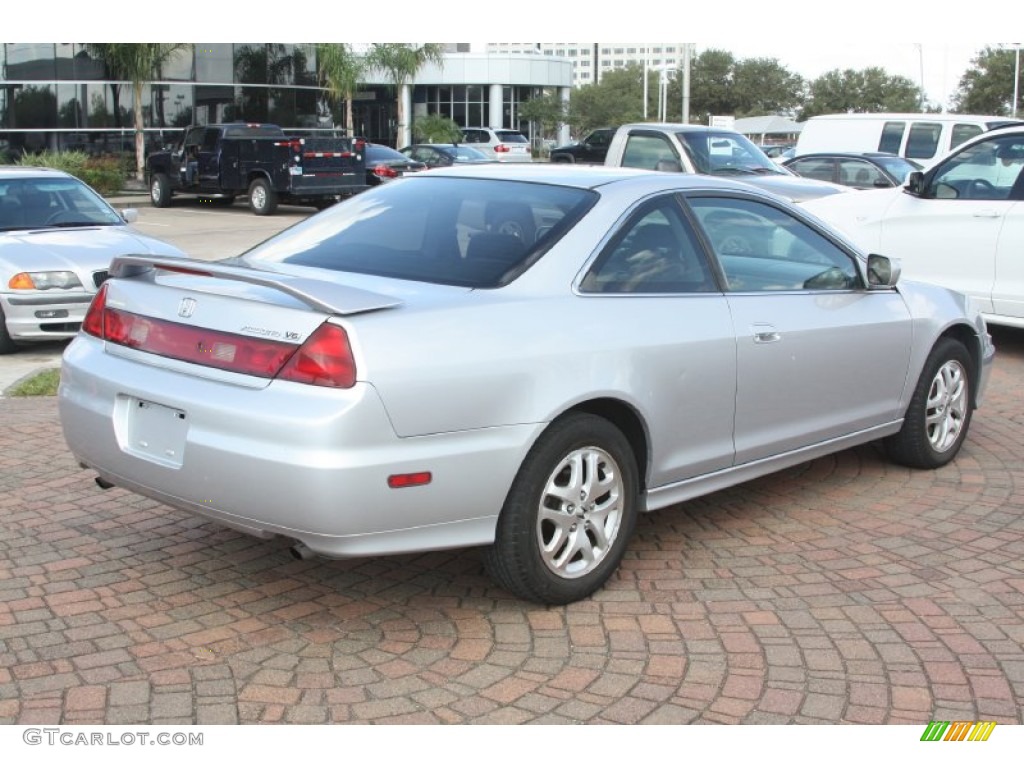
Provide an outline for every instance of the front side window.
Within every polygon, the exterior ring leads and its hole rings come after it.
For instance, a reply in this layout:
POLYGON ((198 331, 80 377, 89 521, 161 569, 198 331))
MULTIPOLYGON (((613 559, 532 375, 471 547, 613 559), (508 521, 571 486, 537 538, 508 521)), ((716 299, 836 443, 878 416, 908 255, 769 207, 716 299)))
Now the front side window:
POLYGON ((729 197, 696 197, 689 201, 718 259, 731 292, 749 292, 850 290, 861 286, 861 280, 853 258, 831 241, 791 214, 762 202, 729 197))
POLYGON ((1005 200, 1013 197, 1014 186, 1024 165, 1024 135, 994 138, 979 142, 962 150, 936 168, 922 196, 931 198, 969 200, 1005 200))
POLYGON ((951 132, 950 145, 948 149, 952 149, 974 137, 981 134, 983 130, 980 126, 973 124, 958 124, 953 125, 951 132))
POLYGON ((579 286, 584 293, 648 294, 709 292, 717 289, 699 243, 674 196, 664 196, 655 202, 647 204, 631 218, 600 255, 579 286))
POLYGON ((882 172, 882 171, 870 163, 858 160, 840 160, 839 165, 839 179, 842 184, 859 188, 867 188, 892 186, 892 184, 882 172))

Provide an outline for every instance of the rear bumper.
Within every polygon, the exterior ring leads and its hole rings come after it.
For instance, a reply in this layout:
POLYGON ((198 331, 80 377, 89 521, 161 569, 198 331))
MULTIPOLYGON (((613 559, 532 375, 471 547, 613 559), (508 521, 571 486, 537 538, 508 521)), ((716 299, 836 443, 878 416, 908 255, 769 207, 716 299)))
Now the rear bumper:
POLYGON ((77 459, 107 481, 169 505, 263 538, 279 534, 301 541, 318 554, 334 557, 378 555, 479 545, 493 541, 497 516, 516 471, 539 426, 521 425, 407 438, 397 438, 375 388, 362 383, 350 390, 333 390, 278 381, 258 389, 209 380, 104 353, 102 341, 80 335, 65 352, 59 396, 60 414, 67 444, 77 459), (157 430, 154 442, 165 441, 153 455, 136 417, 140 402, 155 404, 154 411, 183 415, 166 430, 157 430), (389 475, 429 471, 433 479, 429 485, 397 489, 388 487, 389 475))

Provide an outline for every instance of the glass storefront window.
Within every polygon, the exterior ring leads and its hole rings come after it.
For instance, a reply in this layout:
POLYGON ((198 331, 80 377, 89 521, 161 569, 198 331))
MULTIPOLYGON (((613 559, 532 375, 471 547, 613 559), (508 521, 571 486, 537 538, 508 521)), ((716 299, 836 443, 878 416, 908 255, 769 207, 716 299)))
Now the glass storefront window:
POLYGON ((214 43, 200 44, 196 43, 194 47, 195 54, 195 77, 197 82, 208 83, 229 84, 234 81, 234 63, 232 45, 225 43, 214 43))

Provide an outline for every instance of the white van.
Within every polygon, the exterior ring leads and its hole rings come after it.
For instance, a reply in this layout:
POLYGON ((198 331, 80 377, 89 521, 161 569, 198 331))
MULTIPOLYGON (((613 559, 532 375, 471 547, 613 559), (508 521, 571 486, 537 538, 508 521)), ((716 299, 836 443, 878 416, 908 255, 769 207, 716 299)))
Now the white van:
POLYGON ((1017 122, 1006 117, 969 115, 913 113, 851 113, 823 115, 810 118, 804 125, 795 148, 795 156, 821 152, 885 152, 905 157, 927 167, 965 141, 989 130, 1017 122))

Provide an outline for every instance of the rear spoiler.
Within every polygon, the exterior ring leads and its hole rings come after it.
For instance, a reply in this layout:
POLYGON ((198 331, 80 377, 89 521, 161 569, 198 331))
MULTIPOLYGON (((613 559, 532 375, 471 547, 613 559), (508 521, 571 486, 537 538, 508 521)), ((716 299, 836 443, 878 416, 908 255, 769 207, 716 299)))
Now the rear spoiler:
POLYGON ((400 299, 324 280, 319 280, 244 267, 237 267, 185 258, 152 257, 131 255, 114 257, 109 268, 109 278, 132 279, 147 276, 151 282, 158 272, 164 272, 237 281, 272 288, 300 300, 311 309, 334 315, 349 315, 397 306, 403 303, 400 299))

